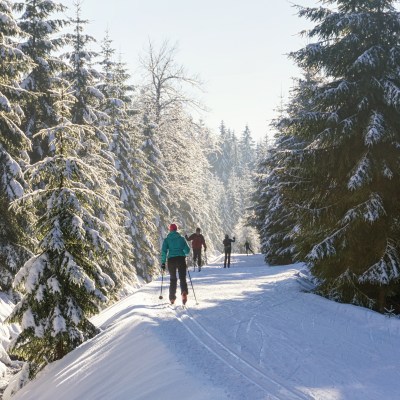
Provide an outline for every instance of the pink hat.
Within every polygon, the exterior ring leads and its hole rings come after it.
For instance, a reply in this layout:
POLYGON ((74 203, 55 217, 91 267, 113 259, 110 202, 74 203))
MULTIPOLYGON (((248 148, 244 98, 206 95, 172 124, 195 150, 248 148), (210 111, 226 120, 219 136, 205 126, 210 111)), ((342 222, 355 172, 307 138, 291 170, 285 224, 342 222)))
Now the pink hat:
POLYGON ((177 231, 177 225, 175 224, 170 224, 169 229, 171 231, 177 231))

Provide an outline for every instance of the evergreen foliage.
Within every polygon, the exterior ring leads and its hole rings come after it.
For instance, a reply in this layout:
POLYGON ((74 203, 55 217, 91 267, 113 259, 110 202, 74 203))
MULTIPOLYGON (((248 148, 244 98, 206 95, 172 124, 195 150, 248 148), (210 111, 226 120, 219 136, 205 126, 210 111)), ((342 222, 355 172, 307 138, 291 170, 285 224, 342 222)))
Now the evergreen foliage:
POLYGON ((20 85, 20 81, 32 66, 32 60, 18 48, 17 40, 22 37, 23 33, 16 22, 12 10, 12 3, 6 0, 0 0, 0 7, 0 143, 0 291, 6 291, 10 289, 14 275, 21 260, 25 260, 30 251, 25 247, 29 241, 24 233, 23 224, 23 219, 18 217, 13 210, 8 210, 10 202, 22 196, 25 188, 25 182, 23 176, 23 167, 29 160, 27 154, 31 147, 30 141, 21 129, 21 125, 24 114, 19 102, 28 95, 20 85))
POLYGON ((100 85, 100 89, 104 96, 102 111, 109 116, 108 122, 104 127, 109 138, 110 150, 114 156, 117 173, 116 183, 120 189, 119 195, 125 212, 125 226, 129 241, 123 249, 125 263, 128 261, 133 265, 128 269, 134 271, 134 264, 140 275, 148 281, 155 275, 157 262, 156 251, 151 237, 148 233, 149 229, 155 232, 155 227, 150 224, 151 217, 150 196, 142 182, 146 180, 146 173, 149 167, 143 153, 140 149, 140 144, 137 137, 139 133, 139 123, 136 116, 138 112, 133 109, 132 93, 134 89, 128 82, 129 75, 124 64, 120 61, 114 61, 114 50, 111 46, 112 42, 107 33, 107 35, 102 44, 102 59, 101 63, 104 80, 100 85))
POLYGON ((107 35, 103 43, 101 57, 89 47, 96 41, 84 32, 87 21, 82 19, 80 5, 76 4, 75 17, 68 21, 53 16, 65 10, 64 6, 51 0, 21 0, 12 4, 7 0, 0 0, 0 220, 0 291, 10 290, 12 282, 23 296, 7 321, 19 323, 22 331, 12 344, 10 353, 27 361, 21 374, 23 381, 28 373, 32 377, 48 363, 58 359, 98 332, 89 319, 111 300, 122 297, 138 285, 137 273, 148 282, 159 274, 159 250, 167 225, 176 221, 183 232, 190 233, 200 225, 210 253, 222 249, 221 239, 225 233, 238 228, 245 238, 250 234, 243 221, 248 201, 254 157, 254 143, 247 125, 240 139, 228 128, 218 138, 203 124, 194 120, 190 111, 203 107, 184 90, 201 87, 198 78, 190 76, 174 61, 175 49, 165 42, 157 52, 150 44, 148 56, 142 61, 147 76, 137 91, 128 83, 130 76, 123 62, 115 60, 111 40, 107 35), (19 24, 13 17, 13 7, 20 15, 19 24), (72 34, 62 32, 67 25, 72 25, 72 34), (62 57, 57 54, 69 50, 62 57))
MULTIPOLYGON (((33 94, 26 99, 23 106, 25 116, 23 120, 22 128, 28 138, 32 139, 33 135, 42 129, 56 125, 56 115, 53 104, 55 99, 51 96, 51 91, 60 87, 61 81, 59 76, 62 71, 67 69, 65 62, 55 54, 66 45, 66 40, 62 35, 55 37, 69 22, 64 19, 49 19, 52 14, 65 11, 66 7, 61 4, 50 1, 26 0, 22 2, 16 2, 14 8, 22 15, 19 19, 19 26, 26 35, 26 40, 19 44, 20 49, 33 60, 34 66, 24 78, 21 85, 25 90, 33 94)), ((40 143, 38 136, 33 143, 33 150, 30 156, 33 162, 43 159, 48 154, 48 143, 40 143)))
POLYGON ((96 155, 89 146, 83 145, 78 152, 79 157, 94 168, 103 168, 108 169, 108 178, 104 183, 104 191, 108 193, 108 200, 116 210, 116 215, 110 220, 105 219, 101 206, 94 210, 96 216, 114 228, 107 233, 107 241, 112 244, 112 248, 119 249, 111 264, 104 260, 101 266, 114 281, 117 289, 122 290, 127 289, 126 285, 136 284, 136 272, 132 264, 132 256, 130 252, 125 252, 131 247, 123 225, 124 213, 120 199, 120 187, 116 184, 117 172, 114 167, 116 165, 114 155, 110 149, 110 139, 107 135, 107 128, 110 123, 110 116, 101 109, 106 99, 101 90, 104 77, 93 65, 97 53, 87 49, 89 43, 93 42, 94 38, 84 33, 84 28, 87 22, 81 18, 80 4, 76 4, 76 17, 70 21, 74 24, 74 33, 67 36, 72 46, 72 50, 66 54, 69 60, 71 68, 63 74, 71 85, 71 89, 76 101, 71 105, 71 119, 72 123, 84 126, 93 129, 98 141, 103 144, 98 148, 107 164, 102 165, 92 154, 96 155))
POLYGON ((393 7, 394 1, 379 1, 356 0, 352 1, 326 1, 325 4, 337 4, 337 9, 321 8, 300 8, 299 13, 317 24, 308 33, 308 37, 317 41, 290 55, 303 69, 319 74, 320 81, 307 96, 309 101, 301 104, 284 122, 285 130, 290 130, 297 144, 303 143, 303 148, 286 148, 288 172, 296 171, 296 182, 285 193, 284 203, 301 211, 295 214, 300 228, 296 241, 299 259, 307 259, 314 274, 320 281, 319 292, 332 299, 372 307, 382 311, 391 297, 400 295, 399 220, 399 208, 397 199, 399 195, 399 98, 398 94, 400 57, 399 37, 400 25, 399 13, 393 7))
POLYGON ((97 333, 97 328, 87 319, 99 310, 100 304, 108 302, 107 293, 115 282, 101 269, 104 262, 111 264, 119 255, 108 240, 113 228, 106 220, 118 219, 118 212, 115 208, 113 200, 107 192, 107 177, 112 167, 100 152, 101 144, 97 139, 94 130, 86 125, 73 124, 70 120, 70 106, 74 104, 74 98, 71 92, 61 91, 52 93, 59 100, 54 104, 60 121, 56 126, 39 131, 37 135, 46 137, 53 150, 53 154, 27 168, 27 178, 32 191, 14 202, 14 207, 21 213, 28 211, 36 216, 34 234, 39 240, 37 252, 18 272, 14 284, 23 288, 24 296, 9 316, 9 321, 20 323, 22 331, 11 347, 11 352, 30 362, 30 375, 34 375, 48 363, 61 358, 84 341, 97 333), (91 152, 91 162, 87 162, 78 155, 82 150, 91 152), (97 217, 98 210, 102 210, 103 219, 97 217), (98 169, 93 165, 109 165, 98 169))

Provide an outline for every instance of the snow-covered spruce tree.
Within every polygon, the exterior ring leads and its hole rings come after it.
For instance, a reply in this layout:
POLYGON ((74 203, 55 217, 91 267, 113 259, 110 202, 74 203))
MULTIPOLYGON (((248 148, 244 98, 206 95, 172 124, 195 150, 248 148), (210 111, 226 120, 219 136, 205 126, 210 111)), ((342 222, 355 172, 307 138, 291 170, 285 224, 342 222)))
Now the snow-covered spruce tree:
POLYGON ((113 200, 107 191, 107 177, 112 167, 102 155, 99 142, 93 129, 86 125, 73 124, 70 120, 70 107, 75 101, 73 94, 62 91, 54 94, 59 100, 53 104, 60 120, 57 126, 47 128, 37 133, 48 140, 53 154, 27 168, 26 176, 32 191, 13 203, 14 208, 21 213, 28 211, 36 216, 36 223, 32 230, 39 241, 37 252, 17 273, 14 284, 22 289, 24 296, 14 309, 8 320, 20 323, 22 331, 10 348, 11 353, 29 362, 31 378, 47 364, 60 358, 97 333, 97 328, 89 321, 89 317, 98 312, 101 304, 108 302, 107 293, 114 283, 101 267, 105 260, 110 264, 118 254, 107 239, 113 232, 112 226, 105 221, 119 217, 113 200), (108 165, 108 168, 97 168, 80 157, 82 150, 90 152, 92 161, 97 161, 97 165, 108 165), (103 219, 97 217, 98 210, 102 210, 103 219))
POLYGON ((204 183, 202 191, 205 197, 201 206, 201 210, 194 214, 198 217, 198 221, 197 225, 202 228, 202 233, 206 239, 208 252, 209 254, 213 254, 215 249, 222 251, 222 240, 224 232, 224 227, 221 220, 221 211, 222 197, 224 192, 222 184, 220 180, 209 172, 204 183))
POLYGON ((116 182, 120 189, 120 197, 125 213, 125 226, 130 245, 123 249, 125 253, 124 259, 131 260, 142 277, 148 281, 156 273, 158 264, 158 253, 155 249, 148 231, 156 231, 155 226, 151 224, 151 200, 146 187, 143 183, 147 178, 146 174, 149 168, 137 137, 139 133, 139 124, 136 117, 137 111, 133 109, 132 94, 134 87, 127 82, 130 77, 123 62, 114 60, 114 51, 111 40, 107 34, 102 44, 102 59, 100 63, 104 79, 100 87, 104 97, 101 110, 109 116, 109 120, 104 128, 109 136, 110 149, 114 155, 117 173, 116 182))
POLYGON ((312 106, 312 99, 316 85, 315 76, 309 71, 303 79, 298 80, 296 86, 292 89, 290 101, 286 108, 280 107, 278 118, 270 125, 275 129, 274 146, 268 146, 263 156, 259 158, 256 177, 256 189, 254 194, 253 219, 260 234, 262 251, 265 256, 266 262, 272 265, 279 265, 291 263, 298 259, 303 260, 297 253, 301 252, 296 247, 294 238, 299 237, 304 243, 308 237, 304 238, 300 229, 299 214, 309 212, 308 198, 313 188, 307 186, 308 179, 303 180, 301 174, 303 166, 299 165, 302 155, 302 151, 310 143, 296 136, 296 129, 292 125, 293 117, 297 116, 300 111, 312 106))
POLYGON ((151 104, 147 100, 147 96, 142 94, 140 101, 139 99, 141 113, 140 114, 140 132, 139 137, 143 137, 143 142, 139 149, 143 153, 137 153, 137 162, 139 162, 141 154, 143 154, 148 163, 147 178, 141 182, 138 182, 141 188, 150 195, 151 202, 149 210, 151 210, 148 229, 152 241, 157 249, 160 249, 162 244, 162 238, 166 233, 170 212, 167 204, 169 196, 166 188, 167 178, 165 171, 165 164, 163 155, 160 149, 160 138, 158 134, 158 127, 155 114, 151 104))
MULTIPOLYGON (((25 116, 22 127, 28 138, 32 139, 32 136, 40 130, 56 124, 56 116, 53 107, 54 100, 50 91, 60 86, 60 81, 58 77, 61 71, 66 69, 66 63, 56 53, 60 51, 65 44, 64 38, 59 34, 63 27, 67 25, 68 21, 64 19, 50 19, 54 13, 62 12, 67 8, 62 5, 53 1, 33 0, 14 3, 14 8, 20 13, 19 26, 27 35, 26 40, 19 43, 19 48, 33 60, 34 66, 24 78, 20 86, 35 95, 26 98, 22 105, 25 116)), ((37 136, 32 145, 33 149, 30 155, 31 161, 35 162, 45 157, 48 152, 48 143, 40 143, 37 136)))
MULTIPOLYGON (((98 56, 97 52, 88 49, 90 43, 96 42, 93 37, 84 33, 84 29, 89 21, 81 19, 81 11, 80 4, 76 3, 75 18, 70 18, 70 22, 73 27, 73 33, 66 34, 66 38, 72 47, 71 51, 67 52, 64 56, 69 62, 69 70, 65 71, 63 75, 72 85, 76 100, 71 109, 71 119, 73 123, 80 124, 89 124, 99 126, 102 121, 107 122, 109 117, 100 110, 100 104, 105 99, 98 86, 103 78, 100 72, 93 67, 94 59, 98 56)), ((97 134, 101 136, 101 131, 97 134)), ((104 134, 102 137, 106 141, 104 134)))
POLYGON ((335 300, 368 306, 382 311, 390 297, 400 295, 400 258, 399 254, 400 210, 398 202, 400 183, 400 117, 400 18, 391 1, 387 0, 325 1, 336 8, 300 8, 299 13, 317 24, 308 34, 310 40, 318 40, 291 55, 301 68, 318 70, 325 79, 315 91, 312 106, 300 110, 292 119, 292 127, 297 137, 310 143, 297 158, 301 181, 306 182, 301 190, 303 194, 302 206, 308 206, 308 212, 302 214, 301 235, 307 242, 298 242, 314 273, 320 280, 319 292, 335 300))
POLYGON ((146 281, 150 281, 153 277, 159 274, 159 242, 158 227, 161 220, 153 218, 158 214, 159 210, 155 210, 155 204, 152 197, 154 189, 157 193, 156 186, 152 186, 149 180, 148 172, 155 173, 154 165, 150 163, 146 153, 146 149, 152 154, 151 140, 149 138, 145 139, 146 130, 142 131, 139 129, 141 121, 135 118, 141 115, 137 115, 132 121, 133 128, 130 132, 130 140, 132 152, 132 162, 131 166, 134 183, 132 190, 134 194, 136 208, 129 210, 131 220, 128 228, 133 239, 134 261, 138 272, 146 281), (148 149, 146 144, 149 144, 148 149))
MULTIPOLYGON (((76 16, 71 21, 75 32, 66 35, 72 46, 71 52, 66 54, 71 68, 63 74, 70 83, 76 100, 71 107, 71 121, 75 124, 88 126, 94 128, 97 138, 105 145, 100 148, 103 158, 108 160, 110 165, 115 165, 114 155, 110 150, 110 142, 106 132, 110 117, 100 109, 105 98, 100 89, 103 81, 103 75, 91 65, 98 53, 88 50, 89 43, 93 42, 94 38, 83 33, 87 21, 81 19, 81 12, 79 4, 76 4, 76 16)), ((120 189, 116 183, 117 171, 113 168, 108 171, 107 190, 110 195, 109 199, 115 200, 114 206, 120 211, 120 215, 115 220, 105 220, 101 207, 94 211, 97 217, 110 224, 114 228, 108 232, 107 240, 118 250, 115 254, 119 255, 113 258, 112 264, 105 260, 101 265, 103 269, 114 281, 117 289, 121 290, 130 289, 125 285, 136 285, 136 272, 131 262, 131 256, 124 257, 126 249, 130 247, 129 241, 124 228, 124 212, 119 199, 120 195, 120 189)), ((92 156, 92 152, 89 147, 85 146, 80 149, 78 154, 81 159, 95 168, 103 168, 92 156)))
POLYGON ((231 174, 234 169, 239 170, 239 164, 238 145, 236 136, 234 132, 225 126, 224 122, 221 122, 220 128, 219 145, 219 152, 217 153, 217 157, 215 161, 214 168, 218 177, 220 178, 225 185, 229 182, 231 174))
POLYGON ((253 190, 252 175, 253 162, 256 154, 251 137, 250 130, 247 126, 243 134, 244 140, 238 142, 237 138, 234 132, 226 127, 225 123, 221 122, 217 144, 217 148, 213 151, 209 152, 208 157, 211 166, 211 170, 223 185, 221 192, 219 204, 218 208, 221 222, 219 229, 219 248, 222 249, 221 237, 225 234, 240 234, 240 232, 233 232, 235 228, 241 229, 244 225, 238 222, 242 218, 247 218, 247 208, 250 204, 250 195, 253 190))
POLYGON ((254 139, 252 137, 250 129, 247 124, 239 140, 238 146, 240 175, 249 178, 248 173, 254 170, 256 156, 254 139))
MULTIPOLYGON (((240 185, 241 205, 242 209, 237 226, 235 229, 237 237, 239 234, 244 238, 246 235, 254 237, 250 228, 251 226, 250 217, 252 214, 252 195, 255 189, 254 181, 255 171, 255 165, 257 154, 254 140, 253 139, 249 128, 247 124, 240 138, 238 146, 239 164, 238 168, 240 179, 240 185), (246 229, 244 220, 247 220, 248 227, 246 229)), ((251 241, 258 246, 259 240, 253 240, 251 241)))
POLYGON ((30 141, 21 129, 21 121, 24 113, 18 103, 27 95, 19 85, 23 75, 27 73, 32 65, 31 59, 17 48, 17 40, 21 37, 22 33, 15 20, 12 10, 12 3, 6 0, 0 0, 0 291, 6 291, 10 289, 18 265, 28 257, 28 252, 25 247, 29 241, 22 227, 24 218, 19 218, 9 207, 10 202, 23 195, 25 185, 21 167, 29 161, 27 154, 30 148, 30 141))
POLYGON ((282 265, 294 262, 294 250, 293 237, 296 231, 294 210, 290 208, 288 204, 284 204, 283 199, 283 194, 285 190, 281 177, 284 172, 284 168, 279 156, 281 148, 287 149, 292 148, 291 142, 293 139, 289 137, 281 137, 276 143, 274 148, 270 149, 264 159, 260 160, 255 178, 256 189, 253 198, 254 203, 253 207, 254 213, 252 219, 259 233, 261 242, 261 250, 265 257, 265 261, 271 265, 282 265))

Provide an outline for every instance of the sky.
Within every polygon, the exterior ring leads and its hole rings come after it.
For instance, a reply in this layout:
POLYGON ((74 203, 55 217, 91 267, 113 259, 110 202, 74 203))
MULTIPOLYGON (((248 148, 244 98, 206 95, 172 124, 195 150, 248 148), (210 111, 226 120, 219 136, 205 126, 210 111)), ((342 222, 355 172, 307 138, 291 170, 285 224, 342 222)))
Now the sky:
MULTIPOLYGON (((116 0, 104 3, 97 0, 82 0, 82 18, 90 20, 86 31, 101 42, 108 30, 114 46, 128 65, 134 82, 139 82, 138 65, 139 55, 145 53, 149 40, 157 46, 167 40, 178 47, 177 60, 192 75, 198 75, 203 83, 204 92, 196 94, 209 110, 200 116, 212 130, 217 130, 222 120, 240 136, 247 124, 256 140, 270 133, 269 121, 277 115, 276 110, 287 97, 293 84, 293 77, 300 76, 300 71, 287 56, 289 52, 297 50, 306 44, 306 39, 299 36, 299 32, 310 26, 308 21, 298 18, 292 2, 285 0, 274 1, 262 0, 203 0, 148 0, 144 1, 116 0)), ((307 6, 319 6, 319 2, 312 0, 295 0, 296 4, 307 6)), ((63 4, 73 9, 74 0, 63 0, 63 4)))
MULTIPOLYGON (((114 304, 91 320, 102 330, 97 336, 81 345, 62 359, 49 365, 31 382, 17 393, 11 400, 153 400, 157 399, 220 400, 398 400, 400 390, 399 368, 400 350, 400 319, 388 317, 364 308, 333 302, 308 292, 312 285, 302 264, 269 267, 265 265, 262 254, 251 255, 233 254, 233 262, 230 269, 221 268, 222 254, 199 272, 190 272, 197 303, 191 289, 186 309, 182 309, 180 298, 173 307, 166 300, 168 278, 164 279, 164 299, 158 300, 161 289, 160 280, 145 285, 130 296, 114 304)), ((9 400, 11 385, 2 400, 9 400)))

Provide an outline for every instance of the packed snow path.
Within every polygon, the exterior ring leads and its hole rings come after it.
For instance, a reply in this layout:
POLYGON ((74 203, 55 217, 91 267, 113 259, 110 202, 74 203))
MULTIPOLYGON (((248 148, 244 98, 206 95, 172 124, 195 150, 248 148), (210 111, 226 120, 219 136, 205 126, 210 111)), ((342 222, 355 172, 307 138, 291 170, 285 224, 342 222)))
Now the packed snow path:
POLYGON ((163 300, 159 300, 161 280, 145 286, 129 297, 107 309, 92 320, 103 330, 100 334, 42 372, 37 379, 21 390, 13 399, 67 400, 170 400, 175 399, 202 400, 276 400, 318 399, 323 400, 394 400, 400 397, 400 320, 383 316, 372 311, 353 306, 335 303, 306 292, 307 281, 299 277, 300 265, 277 267, 266 266, 261 255, 235 255, 230 269, 221 268, 221 258, 203 268, 201 272, 190 271, 198 302, 196 306, 189 281, 190 295, 186 310, 181 307, 179 299, 174 307, 167 304, 169 278, 164 279, 163 300))

